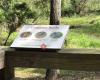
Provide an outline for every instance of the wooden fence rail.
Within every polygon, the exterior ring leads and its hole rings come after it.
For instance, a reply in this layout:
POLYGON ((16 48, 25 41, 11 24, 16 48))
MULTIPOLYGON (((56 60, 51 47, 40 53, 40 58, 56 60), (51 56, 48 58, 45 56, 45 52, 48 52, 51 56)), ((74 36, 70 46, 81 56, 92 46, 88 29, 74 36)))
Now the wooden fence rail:
MULTIPOLYGON (((12 80, 10 79, 14 77, 14 67, 19 67, 36 68, 58 69, 77 70, 87 70, 96 71, 100 70, 100 49, 66 49, 55 51, 27 51, 19 50, 11 49, 7 49, 5 52, 5 69, 4 69, 5 71, 4 76, 5 74, 5 79, 3 80, 12 80)), ((0 59, 2 58, 0 55, 0 59)))

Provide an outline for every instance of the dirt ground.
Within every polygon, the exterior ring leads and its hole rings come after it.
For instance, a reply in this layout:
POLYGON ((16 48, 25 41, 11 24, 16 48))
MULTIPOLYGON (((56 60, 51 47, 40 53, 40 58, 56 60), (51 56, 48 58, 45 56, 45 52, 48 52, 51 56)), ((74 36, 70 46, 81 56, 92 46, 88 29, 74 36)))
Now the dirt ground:
MULTIPOLYGON (((100 72, 94 72, 80 71, 66 71, 66 73, 59 76, 57 80, 100 80, 100 72)), ((34 77, 30 76, 25 78, 19 77, 18 76, 13 80, 44 80, 44 77, 38 76, 34 77)))

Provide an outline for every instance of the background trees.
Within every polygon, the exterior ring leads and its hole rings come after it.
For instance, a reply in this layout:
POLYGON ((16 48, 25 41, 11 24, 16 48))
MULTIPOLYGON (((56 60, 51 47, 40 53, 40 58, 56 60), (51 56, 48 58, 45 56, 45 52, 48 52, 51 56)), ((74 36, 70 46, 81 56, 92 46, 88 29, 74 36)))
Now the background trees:
POLYGON ((100 1, 98 0, 62 0, 62 11, 63 9, 62 13, 64 16, 69 14, 69 17, 71 14, 71 16, 76 14, 77 15, 82 15, 80 16, 84 15, 83 16, 87 15, 87 13, 91 14, 95 12, 95 10, 98 14, 100 12, 98 12, 100 9, 100 1), (66 4, 67 4, 67 5, 66 6, 66 4), (94 7, 94 5, 95 5, 95 6, 94 7))
MULTIPOLYGON (((8 39, 11 34, 17 30, 20 26, 20 25, 25 24, 39 24, 39 21, 41 24, 47 22, 50 22, 46 20, 47 19, 49 20, 50 12, 50 0, 0 0, 0 23, 2 28, 1 29, 5 29, 6 33, 8 33, 8 36, 6 36, 7 38, 2 39, 1 37, 1 41, 3 41, 2 45, 3 44, 6 45, 8 39), (45 18, 46 18, 46 19, 41 21, 40 20, 45 18)), ((61 0, 62 3, 61 6, 62 7, 61 14, 62 12, 61 16, 64 17, 68 18, 69 17, 78 16, 78 17, 82 16, 85 17, 83 16, 94 15, 99 15, 100 13, 100 0, 61 0)), ((98 20, 100 19, 98 17, 96 20, 94 19, 90 21, 89 22, 89 23, 93 23, 98 20)), ((65 23, 66 20, 63 19, 65 23)), ((2 31, 4 30, 0 30, 2 31)))
POLYGON ((8 35, 6 39, 5 40, 4 45, 6 45, 8 39, 12 33, 16 31, 16 29, 18 29, 24 22, 24 24, 29 22, 27 22, 28 19, 32 19, 32 23, 34 23, 34 22, 38 17, 39 16, 37 12, 36 11, 32 11, 29 7, 25 2, 16 2, 16 3, 12 1, 14 0, 2 0, 1 3, 1 10, 3 11, 2 15, 3 14, 2 16, 4 17, 4 21, 2 21, 0 22, 4 22, 4 24, 5 24, 8 31, 8 35))

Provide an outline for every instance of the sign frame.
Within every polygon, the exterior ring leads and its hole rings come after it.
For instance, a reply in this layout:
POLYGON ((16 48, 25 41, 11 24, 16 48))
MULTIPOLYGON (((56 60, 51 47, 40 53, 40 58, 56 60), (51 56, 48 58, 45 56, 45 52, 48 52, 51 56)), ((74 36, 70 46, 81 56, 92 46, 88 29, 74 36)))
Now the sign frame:
POLYGON ((22 26, 21 30, 20 30, 18 35, 10 47, 12 48, 19 49, 28 49, 32 50, 30 49, 34 50, 35 48, 35 50, 39 49, 46 50, 44 49, 48 50, 47 49, 57 50, 61 49, 64 44, 66 36, 68 33, 69 29, 69 25, 22 25, 22 26), (19 46, 23 44, 24 46, 19 46), (27 46, 27 45, 31 45, 29 46, 27 46), (34 41, 33 43, 32 40, 34 41), (32 37, 30 38, 28 37, 32 37), (52 36, 52 40, 51 38, 52 36), (26 45, 25 47, 25 43, 26 45), (55 35, 57 36, 54 36, 55 35), (22 42, 23 41, 25 42, 22 42), (51 41, 53 42, 50 42, 51 41), (32 45, 33 44, 35 45, 32 45), (32 38, 33 37, 33 39, 32 38))

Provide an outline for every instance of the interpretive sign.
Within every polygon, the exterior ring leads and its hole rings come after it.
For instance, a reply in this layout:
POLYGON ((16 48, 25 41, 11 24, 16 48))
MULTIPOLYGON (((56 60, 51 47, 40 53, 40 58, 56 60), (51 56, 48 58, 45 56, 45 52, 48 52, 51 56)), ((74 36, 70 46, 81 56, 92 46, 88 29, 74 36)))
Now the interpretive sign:
POLYGON ((12 44, 11 47, 16 48, 36 48, 51 49, 61 49, 62 45, 63 46, 66 36, 66 33, 67 35, 69 29, 69 25, 23 25, 20 31, 19 32, 18 36, 17 37, 12 44))

